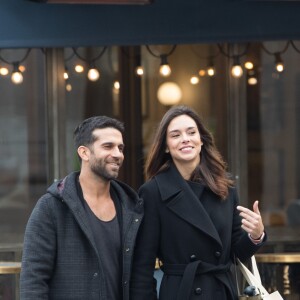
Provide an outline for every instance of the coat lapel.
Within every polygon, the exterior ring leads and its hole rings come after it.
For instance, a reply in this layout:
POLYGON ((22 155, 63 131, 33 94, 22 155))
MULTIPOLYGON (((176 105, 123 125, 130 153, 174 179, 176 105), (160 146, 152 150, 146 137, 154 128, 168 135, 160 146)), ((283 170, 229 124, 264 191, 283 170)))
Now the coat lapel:
POLYGON ((200 197, 203 197, 204 186, 202 186, 202 190, 198 190, 199 200, 188 184, 182 177, 173 164, 172 164, 168 170, 157 175, 156 179, 160 192, 163 202, 167 201, 166 205, 171 211, 177 215, 182 219, 191 224, 215 240, 221 245, 222 245, 219 235, 212 221, 200 201, 200 197))

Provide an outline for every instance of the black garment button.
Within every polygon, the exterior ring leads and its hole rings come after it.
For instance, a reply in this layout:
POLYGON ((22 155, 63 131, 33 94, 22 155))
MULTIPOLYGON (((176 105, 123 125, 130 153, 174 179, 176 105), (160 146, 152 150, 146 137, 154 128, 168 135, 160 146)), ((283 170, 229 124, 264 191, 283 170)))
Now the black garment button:
POLYGON ((217 252, 216 250, 215 255, 218 259, 221 255, 222 254, 218 251, 217 252))
POLYGON ((199 287, 197 288, 195 288, 195 293, 196 295, 200 295, 202 293, 202 289, 199 287))
POLYGON ((190 260, 191 262, 196 261, 197 258, 196 255, 195 256, 194 254, 190 256, 190 260))

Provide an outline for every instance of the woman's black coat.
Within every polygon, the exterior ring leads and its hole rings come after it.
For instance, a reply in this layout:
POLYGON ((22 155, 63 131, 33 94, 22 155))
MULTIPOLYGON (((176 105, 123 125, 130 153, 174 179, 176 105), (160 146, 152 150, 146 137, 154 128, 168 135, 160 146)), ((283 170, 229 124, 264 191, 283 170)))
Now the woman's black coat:
POLYGON ((159 174, 140 188, 139 193, 144 200, 145 210, 144 220, 139 231, 135 250, 131 286, 131 300, 148 300, 157 299, 153 274, 156 256, 162 261, 164 274, 160 289, 160 300, 183 300, 194 299, 217 300, 236 299, 236 285, 230 269, 233 253, 243 261, 249 258, 260 248, 249 239, 248 235, 241 227, 241 219, 237 210, 238 200, 236 190, 231 188, 228 197, 224 202, 210 190, 202 185, 185 181, 179 173, 173 164, 169 169, 159 174))

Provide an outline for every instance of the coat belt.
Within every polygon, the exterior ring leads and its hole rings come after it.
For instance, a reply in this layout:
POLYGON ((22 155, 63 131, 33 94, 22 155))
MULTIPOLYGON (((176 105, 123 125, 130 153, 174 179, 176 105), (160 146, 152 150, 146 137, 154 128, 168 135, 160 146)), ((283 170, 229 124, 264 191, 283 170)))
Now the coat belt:
POLYGON ((198 260, 187 264, 163 264, 161 268, 166 275, 173 275, 182 276, 182 278, 177 296, 177 300, 189 299, 193 286, 194 280, 196 275, 205 274, 220 274, 225 273, 230 271, 231 263, 230 261, 226 264, 215 265, 198 260))

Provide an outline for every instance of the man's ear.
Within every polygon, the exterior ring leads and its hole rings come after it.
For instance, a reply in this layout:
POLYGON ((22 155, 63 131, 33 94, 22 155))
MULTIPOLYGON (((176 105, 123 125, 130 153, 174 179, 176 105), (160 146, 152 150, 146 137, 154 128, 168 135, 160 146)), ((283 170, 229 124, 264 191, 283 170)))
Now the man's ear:
POLYGON ((83 161, 87 161, 89 160, 89 156, 90 152, 89 148, 85 146, 80 146, 79 148, 78 146, 77 152, 79 156, 80 156, 83 161))

